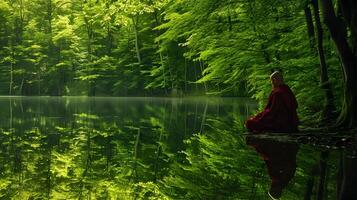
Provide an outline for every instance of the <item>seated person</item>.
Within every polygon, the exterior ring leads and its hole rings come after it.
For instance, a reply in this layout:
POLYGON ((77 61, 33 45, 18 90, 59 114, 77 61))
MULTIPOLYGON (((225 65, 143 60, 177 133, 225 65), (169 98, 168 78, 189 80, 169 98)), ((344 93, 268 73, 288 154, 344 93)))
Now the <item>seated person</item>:
POLYGON ((270 77, 273 89, 271 93, 267 104, 263 112, 258 113, 257 115, 247 120, 246 125, 247 129, 251 132, 298 132, 298 118, 296 110, 298 105, 295 97, 293 93, 288 86, 284 83, 282 74, 278 71, 273 72, 270 77))

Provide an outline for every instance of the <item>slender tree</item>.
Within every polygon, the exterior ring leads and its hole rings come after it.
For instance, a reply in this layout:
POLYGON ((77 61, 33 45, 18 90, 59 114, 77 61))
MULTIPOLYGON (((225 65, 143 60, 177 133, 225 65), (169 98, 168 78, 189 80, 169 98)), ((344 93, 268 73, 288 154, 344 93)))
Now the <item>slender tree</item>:
POLYGON ((328 74, 328 67, 326 61, 325 53, 323 43, 324 38, 323 35, 323 30, 320 19, 320 12, 318 4, 318 0, 312 0, 312 4, 314 12, 314 16, 316 28, 317 38, 317 51, 319 56, 320 66, 320 86, 323 91, 324 91, 325 99, 324 106, 322 114, 322 120, 325 121, 329 121, 334 117, 335 107, 334 101, 334 97, 329 79, 328 74))

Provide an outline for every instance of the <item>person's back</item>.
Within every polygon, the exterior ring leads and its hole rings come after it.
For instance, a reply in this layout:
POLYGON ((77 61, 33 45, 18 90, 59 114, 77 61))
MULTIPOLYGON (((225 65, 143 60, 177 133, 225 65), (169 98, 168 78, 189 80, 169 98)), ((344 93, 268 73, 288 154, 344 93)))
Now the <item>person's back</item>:
MULTIPOLYGON (((290 89, 287 85, 283 84, 274 89, 272 93, 274 99, 272 100, 275 105, 273 105, 269 108, 270 116, 264 116, 268 119, 267 123, 272 123, 272 127, 270 131, 279 132, 298 132, 298 119, 296 111, 297 107, 297 102, 294 95, 290 89)), ((266 120, 263 116, 262 121, 266 120)))
POLYGON ((282 75, 278 72, 274 72, 271 76, 272 86, 273 84, 273 89, 269 97, 269 101, 264 110, 264 111, 251 118, 246 122, 246 126, 250 132, 298 132, 298 118, 296 110, 298 105, 295 96, 291 90, 283 81, 282 75))

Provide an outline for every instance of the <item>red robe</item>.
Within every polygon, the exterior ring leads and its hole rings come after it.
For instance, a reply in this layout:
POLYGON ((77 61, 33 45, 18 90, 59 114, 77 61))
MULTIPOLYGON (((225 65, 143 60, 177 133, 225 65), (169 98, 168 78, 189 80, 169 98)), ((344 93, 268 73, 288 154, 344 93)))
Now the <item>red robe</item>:
POLYGON ((268 103, 265 108, 263 112, 259 113, 255 116, 246 121, 246 125, 247 129, 252 132, 298 132, 298 122, 299 122, 296 110, 298 105, 295 97, 293 93, 287 85, 282 85, 273 89, 269 97, 268 103))

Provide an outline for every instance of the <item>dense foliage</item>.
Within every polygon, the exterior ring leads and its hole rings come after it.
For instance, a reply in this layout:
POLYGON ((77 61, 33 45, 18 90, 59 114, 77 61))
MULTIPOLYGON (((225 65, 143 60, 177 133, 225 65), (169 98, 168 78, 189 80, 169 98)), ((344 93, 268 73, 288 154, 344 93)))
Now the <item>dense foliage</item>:
MULTIPOLYGON (((274 70, 282 70, 286 82, 296 94, 299 104, 299 115, 305 124, 315 124, 317 118, 329 123, 336 118, 336 110, 342 110, 338 125, 357 127, 357 27, 357 3, 353 0, 336 1, 330 0, 200 0, 0 0, 0 95, 57 96, 178 96, 200 95, 221 96, 252 96, 263 105, 271 89, 269 74, 274 70)), ((188 99, 171 99, 169 103, 163 101, 158 105, 139 103, 134 98, 120 106, 114 105, 124 103, 117 99, 109 104, 107 100, 89 98, 71 107, 71 98, 41 98, 35 105, 28 101, 14 98, 1 98, 0 103, 4 109, 0 110, 0 198, 9 199, 176 199, 265 199, 269 180, 263 161, 252 148, 248 148, 242 135, 244 120, 253 113, 250 105, 236 106, 211 104, 214 99, 181 104, 188 99)), ((340 155, 331 152, 331 161, 327 161, 325 148, 320 152, 309 146, 302 145, 297 157, 298 168, 293 183, 283 192, 283 198, 296 199, 315 197, 319 199, 335 199, 337 195, 350 192, 344 191, 357 163, 348 150, 340 155)), ((349 138, 331 141, 349 143, 349 138)), ((239 100, 225 99, 236 104, 239 100)))
MULTIPOLYGON (((319 89, 320 79, 319 60, 313 38, 308 35, 304 10, 307 5, 305 1, 294 0, 289 2, 272 0, 266 1, 257 0, 251 1, 185 0, 175 1, 162 0, 148 1, 133 0, 127 1, 95 0, 33 0, 0 0, 0 38, 1 94, 6 95, 163 95, 203 94, 224 95, 233 96, 251 94, 260 100, 264 99, 269 91, 268 74, 275 69, 280 69, 285 73, 287 81, 297 93, 300 100, 304 99, 304 110, 314 113, 322 109, 320 103, 323 99, 323 92, 319 89)), ((338 101, 341 95, 341 74, 339 61, 328 34, 324 34, 325 57, 329 68, 330 77, 338 101)))

